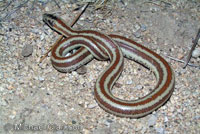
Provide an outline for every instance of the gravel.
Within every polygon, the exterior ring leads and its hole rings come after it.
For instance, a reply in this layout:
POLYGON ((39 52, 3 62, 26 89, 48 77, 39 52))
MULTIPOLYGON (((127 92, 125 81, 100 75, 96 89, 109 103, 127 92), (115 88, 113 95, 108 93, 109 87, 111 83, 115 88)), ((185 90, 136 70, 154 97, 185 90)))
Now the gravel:
MULTIPOLYGON (((17 133, 36 134, 40 133, 53 134, 73 133, 74 134, 95 134, 99 133, 128 134, 133 133, 142 134, 146 133, 151 134, 193 134, 200 133, 200 107, 199 102, 200 90, 200 69, 188 66, 185 70, 182 63, 167 58, 168 55, 178 59, 184 60, 191 47, 192 41, 200 26, 199 24, 200 13, 199 2, 194 0, 192 1, 181 0, 149 1, 144 0, 138 1, 132 1, 128 0, 124 3, 116 0, 115 3, 108 2, 104 8, 97 10, 90 6, 75 25, 74 28, 79 29, 89 29, 98 30, 107 34, 114 33, 128 37, 149 48, 158 53, 168 61, 173 69, 176 77, 176 84, 173 94, 167 103, 156 111, 144 117, 137 119, 123 118, 117 117, 106 112, 100 108, 94 98, 94 86, 98 77, 109 63, 107 62, 94 60, 87 64, 84 69, 79 72, 74 71, 71 73, 61 73, 55 70, 51 64, 50 55, 41 63, 39 63, 40 59, 50 47, 60 36, 42 23, 42 14, 46 12, 55 13, 63 18, 70 24, 74 17, 79 11, 73 10, 77 8, 77 4, 70 2, 57 1, 60 7, 58 7, 54 1, 28 1, 25 5, 18 7, 22 1, 17 0, 12 2, 6 9, 1 9, 2 15, 0 23, 0 110, 0 133, 17 133), (7 13, 11 13, 8 17, 4 17, 7 13)), ((127 100, 136 99, 142 97, 151 91, 154 87, 156 83, 156 78, 148 69, 132 61, 125 60, 124 69, 121 76, 112 90, 114 96, 127 100)), ((191 58, 191 64, 200 65, 200 58, 191 58)), ((9 3, 5 1, 0 1, 1 8, 9 3)), ((198 49, 200 44, 197 44, 198 49)))

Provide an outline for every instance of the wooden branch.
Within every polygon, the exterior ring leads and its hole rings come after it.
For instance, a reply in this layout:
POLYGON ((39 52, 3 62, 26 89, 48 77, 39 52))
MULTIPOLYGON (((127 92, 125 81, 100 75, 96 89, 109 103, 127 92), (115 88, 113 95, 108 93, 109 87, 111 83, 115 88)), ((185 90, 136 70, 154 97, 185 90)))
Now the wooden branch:
POLYGON ((198 41, 200 37, 200 29, 199 29, 195 39, 193 42, 193 45, 188 55, 183 68, 187 68, 186 67, 188 64, 191 58, 192 54, 193 51, 198 43, 198 41))
MULTIPOLYGON (((182 63, 185 63, 185 61, 181 60, 178 59, 173 57, 168 56, 166 56, 172 60, 182 63)), ((200 70, 200 66, 198 65, 193 65, 195 64, 188 63, 189 66, 199 68, 200 70)))

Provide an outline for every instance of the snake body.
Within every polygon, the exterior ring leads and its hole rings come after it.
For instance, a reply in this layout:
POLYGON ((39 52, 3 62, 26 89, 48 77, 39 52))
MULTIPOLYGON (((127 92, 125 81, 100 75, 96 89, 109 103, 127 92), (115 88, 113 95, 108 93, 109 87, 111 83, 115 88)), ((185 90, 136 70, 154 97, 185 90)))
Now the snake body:
POLYGON ((58 17, 54 15, 50 14, 43 14, 43 21, 51 28, 61 34, 67 38, 64 39, 53 48, 51 60, 53 65, 58 71, 65 72, 69 72, 76 69, 92 60, 94 58, 101 60, 110 60, 109 66, 103 71, 99 77, 96 82, 94 91, 96 100, 100 106, 106 111, 113 114, 118 116, 125 117, 137 118, 142 117, 152 112, 157 109, 165 103, 173 93, 175 82, 175 77, 172 69, 168 63, 160 56, 154 52, 130 39, 117 35, 106 35, 100 32, 95 31, 91 30, 86 30, 78 31, 73 29, 69 27, 65 21, 58 17), (131 100, 129 101, 120 99, 116 97, 112 94, 111 90, 114 84, 119 77, 123 69, 124 57, 137 62, 143 65, 152 70, 156 77, 157 83, 154 89, 150 93, 143 97, 136 100, 131 100), (80 48, 76 52, 69 56, 65 55, 76 48, 80 48))

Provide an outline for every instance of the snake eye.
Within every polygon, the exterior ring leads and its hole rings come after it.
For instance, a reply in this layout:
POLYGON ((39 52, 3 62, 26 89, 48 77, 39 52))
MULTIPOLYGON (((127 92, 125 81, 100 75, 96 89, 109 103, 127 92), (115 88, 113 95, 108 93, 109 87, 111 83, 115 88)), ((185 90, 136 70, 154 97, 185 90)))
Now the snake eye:
POLYGON ((49 19, 48 18, 47 23, 48 25, 53 26, 54 25, 54 21, 49 19))
POLYGON ((47 17, 53 19, 53 20, 57 20, 57 17, 55 15, 51 14, 45 14, 42 16, 47 17))
POLYGON ((49 14, 43 14, 43 21, 48 25, 51 27, 53 27, 55 20, 57 20, 57 17, 55 15, 49 14))

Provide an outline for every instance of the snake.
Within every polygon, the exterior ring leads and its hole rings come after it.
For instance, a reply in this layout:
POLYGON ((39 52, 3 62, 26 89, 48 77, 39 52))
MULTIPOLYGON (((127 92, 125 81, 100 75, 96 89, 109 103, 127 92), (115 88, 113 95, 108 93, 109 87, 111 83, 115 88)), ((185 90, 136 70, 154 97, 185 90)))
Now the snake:
POLYGON ((148 48, 128 38, 115 34, 107 35, 101 32, 93 30, 76 30, 67 25, 67 22, 60 17, 52 14, 45 13, 43 16, 43 20, 51 29, 66 37, 53 47, 51 54, 51 61, 54 68, 60 72, 70 72, 75 70, 91 61, 94 58, 102 61, 109 60, 109 64, 106 68, 100 75, 96 81, 94 88, 94 93, 95 99, 99 106, 107 112, 111 114, 121 117, 136 118, 140 118, 145 116, 151 113, 159 108, 167 102, 171 96, 174 90, 175 82, 175 76, 173 71, 171 67, 167 61, 159 55, 148 48), (152 91, 146 95, 137 99, 131 100, 125 100, 114 96, 112 92, 112 88, 116 81, 122 73, 124 66, 124 58, 135 61, 137 63, 151 70, 155 76, 156 80, 156 84, 152 91), (70 55, 69 53, 73 51, 70 55))

